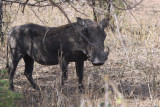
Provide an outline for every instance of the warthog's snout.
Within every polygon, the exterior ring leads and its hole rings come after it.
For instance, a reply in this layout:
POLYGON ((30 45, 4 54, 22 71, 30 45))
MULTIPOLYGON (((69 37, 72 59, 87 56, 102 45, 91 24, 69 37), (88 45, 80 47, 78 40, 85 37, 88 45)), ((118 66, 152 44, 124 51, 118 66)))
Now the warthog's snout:
POLYGON ((93 56, 96 56, 91 59, 91 63, 96 66, 98 66, 103 65, 108 58, 109 52, 109 48, 107 46, 107 50, 105 52, 101 52, 98 54, 93 56))
POLYGON ((100 57, 96 57, 91 61, 93 65, 98 66, 103 65, 108 58, 108 54, 110 53, 107 52, 103 52, 100 57))

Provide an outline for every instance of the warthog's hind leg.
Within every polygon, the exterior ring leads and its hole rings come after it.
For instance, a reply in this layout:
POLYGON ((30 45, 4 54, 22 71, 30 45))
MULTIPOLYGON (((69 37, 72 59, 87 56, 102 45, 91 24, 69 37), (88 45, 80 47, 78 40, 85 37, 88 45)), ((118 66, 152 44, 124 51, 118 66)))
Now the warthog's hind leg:
POLYGON ((13 80, 16 69, 20 59, 22 58, 20 54, 16 53, 16 51, 11 49, 11 61, 8 71, 9 76, 9 80, 10 84, 9 89, 13 91, 14 89, 13 80))
POLYGON ((34 66, 34 60, 29 56, 27 55, 23 57, 25 64, 25 69, 24 73, 27 78, 31 84, 34 89, 39 90, 39 88, 34 81, 32 75, 33 70, 34 66))
POLYGON ((64 80, 67 80, 68 76, 67 74, 68 70, 67 67, 69 63, 69 62, 64 59, 66 58, 63 58, 60 65, 61 67, 62 72, 61 81, 62 85, 64 85, 64 80))

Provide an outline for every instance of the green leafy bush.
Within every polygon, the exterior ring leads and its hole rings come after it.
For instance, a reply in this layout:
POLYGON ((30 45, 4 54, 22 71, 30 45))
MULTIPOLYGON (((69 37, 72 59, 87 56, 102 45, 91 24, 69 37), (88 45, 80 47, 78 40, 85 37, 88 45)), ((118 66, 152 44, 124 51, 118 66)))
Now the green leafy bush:
POLYGON ((15 103, 16 99, 23 97, 18 93, 15 93, 11 91, 7 88, 9 88, 8 76, 7 75, 7 70, 0 70, 0 107, 12 107, 16 106, 15 103))

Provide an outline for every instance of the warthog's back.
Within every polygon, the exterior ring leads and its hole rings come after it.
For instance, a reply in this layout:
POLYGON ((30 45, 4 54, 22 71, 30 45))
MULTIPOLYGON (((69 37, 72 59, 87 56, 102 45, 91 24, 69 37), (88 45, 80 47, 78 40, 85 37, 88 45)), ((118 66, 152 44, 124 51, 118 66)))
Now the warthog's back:
POLYGON ((77 47, 80 49, 84 47, 82 43, 82 38, 79 36, 77 34, 74 30, 73 26, 68 24, 68 25, 63 26, 59 27, 44 27, 39 25, 33 24, 24 24, 26 25, 17 26, 13 28, 10 36, 9 41, 12 50, 13 49, 19 50, 24 56, 25 54, 30 56, 37 62, 41 64, 50 65, 58 64, 58 59, 61 54, 61 53, 66 54, 68 54, 68 57, 70 57, 70 61, 74 60, 75 57, 74 56, 72 51, 74 51, 77 47))

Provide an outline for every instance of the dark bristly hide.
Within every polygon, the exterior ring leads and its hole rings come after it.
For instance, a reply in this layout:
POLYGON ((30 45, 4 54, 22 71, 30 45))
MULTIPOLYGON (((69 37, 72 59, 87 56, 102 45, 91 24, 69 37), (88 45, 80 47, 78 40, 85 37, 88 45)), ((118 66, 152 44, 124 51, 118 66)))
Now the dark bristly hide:
POLYGON ((75 62, 79 85, 78 85, 81 92, 83 90, 83 86, 82 82, 83 78, 83 73, 84 61, 89 60, 92 64, 97 66, 102 65, 104 64, 108 57, 109 52, 109 48, 107 46, 107 50, 108 51, 104 52, 104 42, 106 35, 104 31, 104 27, 107 27, 108 23, 106 20, 103 21, 99 23, 99 24, 88 19, 84 19, 77 17, 77 22, 65 25, 58 27, 46 27, 34 24, 27 24, 19 26, 16 26, 12 28, 10 35, 8 38, 8 44, 10 48, 11 59, 11 63, 9 67, 9 73, 10 89, 13 90, 14 88, 13 83, 13 79, 17 65, 22 57, 25 63, 25 69, 24 73, 27 78, 33 87, 33 88, 38 90, 39 88, 34 81, 32 77, 32 74, 34 66, 34 61, 38 62, 39 64, 48 65, 55 65, 60 64, 62 72, 62 84, 64 84, 64 80, 67 79, 67 67, 70 61, 71 62, 75 62))

